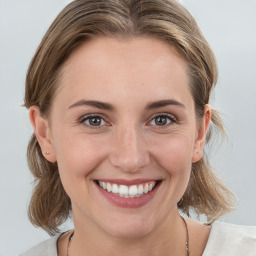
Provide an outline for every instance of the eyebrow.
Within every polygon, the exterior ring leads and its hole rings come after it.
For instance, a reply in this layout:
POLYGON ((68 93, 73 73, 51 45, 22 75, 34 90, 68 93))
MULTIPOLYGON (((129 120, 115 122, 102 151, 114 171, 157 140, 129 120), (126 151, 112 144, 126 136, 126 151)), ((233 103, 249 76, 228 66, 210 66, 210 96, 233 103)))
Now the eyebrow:
POLYGON ((101 102, 93 100, 80 100, 76 102, 70 106, 69 105, 69 109, 79 106, 83 106, 83 105, 95 107, 99 109, 105 110, 114 111, 114 106, 108 103, 101 102))
MULTIPOLYGON (((115 109, 116 108, 112 105, 108 103, 92 100, 79 100, 67 108, 70 109, 79 106, 83 106, 83 105, 95 107, 99 109, 111 111, 114 111, 115 109)), ((146 107, 147 110, 150 110, 163 107, 170 105, 181 106, 179 107, 185 108, 185 106, 181 103, 177 101, 172 99, 167 99, 169 100, 162 100, 151 103, 149 103, 146 107)))
POLYGON ((184 107, 186 106, 181 103, 177 101, 172 99, 167 99, 169 100, 163 100, 151 103, 146 106, 146 109, 150 110, 153 109, 164 107, 170 105, 181 106, 179 107, 186 108, 184 107))

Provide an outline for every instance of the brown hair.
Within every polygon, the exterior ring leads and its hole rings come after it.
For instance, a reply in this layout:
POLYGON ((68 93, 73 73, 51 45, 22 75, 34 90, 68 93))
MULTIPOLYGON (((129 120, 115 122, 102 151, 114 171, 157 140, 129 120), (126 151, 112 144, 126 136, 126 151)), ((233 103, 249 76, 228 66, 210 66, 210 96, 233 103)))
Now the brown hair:
MULTIPOLYGON (((28 108, 34 105, 39 106, 42 116, 48 116, 60 78, 61 68, 73 50, 86 41, 98 35, 127 37, 132 36, 147 36, 163 40, 175 48, 187 63, 189 67, 190 81, 190 87, 195 103, 196 114, 199 120, 204 114, 204 107, 209 101, 211 92, 217 80, 217 69, 215 57, 207 42, 200 31, 196 22, 189 12, 179 3, 175 0, 75 0, 68 5, 58 16, 48 30, 41 42, 30 64, 26 79, 25 106, 28 108)), ((68 218, 71 211, 71 203, 61 183, 58 171, 57 163, 50 163, 43 156, 35 135, 32 135, 27 152, 29 166, 35 178, 35 186, 29 207, 29 218, 34 225, 42 227, 49 233, 53 234, 58 231, 58 226, 68 218)), ((203 158, 193 166, 190 181, 182 200, 178 204, 179 208, 189 216, 191 206, 199 214, 205 214, 209 222, 213 222, 219 217, 234 209, 235 196, 216 176, 211 169, 205 152, 203 158)), ((207 136, 206 146, 210 141, 212 129, 223 131, 222 121, 217 111, 212 111, 210 129, 207 136)))

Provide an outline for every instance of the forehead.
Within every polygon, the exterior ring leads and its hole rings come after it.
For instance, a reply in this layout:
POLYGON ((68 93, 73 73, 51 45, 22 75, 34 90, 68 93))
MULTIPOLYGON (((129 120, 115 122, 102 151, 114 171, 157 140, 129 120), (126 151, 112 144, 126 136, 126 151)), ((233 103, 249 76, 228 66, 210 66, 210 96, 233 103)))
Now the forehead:
POLYGON ((86 42, 76 49, 71 55, 64 65, 64 70, 68 70, 71 71, 83 66, 87 65, 92 68, 96 67, 98 69, 106 69, 110 67, 104 65, 108 62, 112 63, 111 67, 119 69, 124 68, 130 68, 129 71, 133 67, 138 68, 140 63, 144 63, 143 69, 152 68, 163 68, 163 65, 168 68, 175 69, 184 73, 187 67, 184 60, 180 56, 175 48, 166 42, 158 39, 147 37, 128 37, 124 38, 120 37, 116 38, 104 37, 97 37, 86 42))
POLYGON ((59 93, 66 91, 67 96, 70 100, 79 96, 92 99, 97 97, 97 100, 105 100, 106 96, 114 98, 129 97, 143 97, 143 99, 154 96, 156 100, 173 96, 178 100, 184 96, 191 96, 188 85, 187 66, 185 62, 170 45, 163 41, 152 38, 119 38, 99 37, 86 42, 73 52, 65 64, 62 70, 63 75, 59 93))

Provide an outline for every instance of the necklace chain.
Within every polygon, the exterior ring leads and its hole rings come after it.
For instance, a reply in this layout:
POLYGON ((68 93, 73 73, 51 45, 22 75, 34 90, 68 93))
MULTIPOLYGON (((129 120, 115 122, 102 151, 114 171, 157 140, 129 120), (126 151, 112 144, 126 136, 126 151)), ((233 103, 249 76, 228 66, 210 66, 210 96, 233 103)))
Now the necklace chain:
POLYGON ((74 234, 74 230, 69 237, 68 241, 67 252, 67 256, 69 256, 69 248, 72 241, 74 234))
POLYGON ((189 256, 190 255, 189 248, 189 234, 187 224, 185 219, 181 216, 182 219, 185 226, 186 232, 186 245, 185 249, 186 253, 186 256, 189 256))
MULTIPOLYGON (((181 216, 182 219, 186 230, 186 244, 185 248, 186 256, 189 256, 190 255, 189 248, 189 236, 187 224, 185 219, 181 216)), ((68 241, 67 252, 67 256, 69 256, 69 248, 71 244, 74 234, 74 230, 69 237, 68 241)))

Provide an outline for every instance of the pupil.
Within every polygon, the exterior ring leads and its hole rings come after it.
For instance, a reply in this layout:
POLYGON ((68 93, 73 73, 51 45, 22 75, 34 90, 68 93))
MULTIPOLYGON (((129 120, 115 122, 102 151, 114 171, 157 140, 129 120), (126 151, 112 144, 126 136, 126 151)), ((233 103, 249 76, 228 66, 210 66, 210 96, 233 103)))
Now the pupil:
POLYGON ((156 119, 156 124, 160 126, 166 125, 167 121, 167 118, 164 116, 158 116, 156 119))
POLYGON ((89 119, 89 121, 90 125, 95 126, 97 126, 101 124, 101 118, 99 117, 93 117, 89 119))

